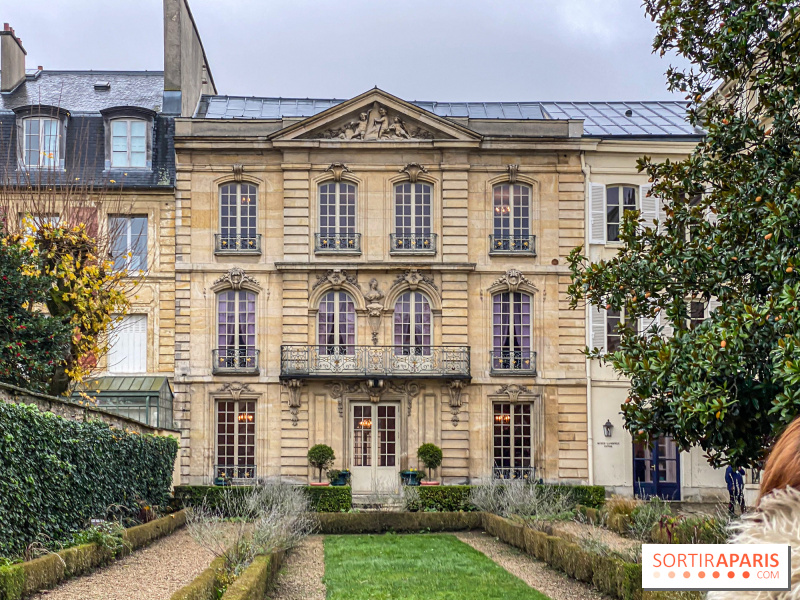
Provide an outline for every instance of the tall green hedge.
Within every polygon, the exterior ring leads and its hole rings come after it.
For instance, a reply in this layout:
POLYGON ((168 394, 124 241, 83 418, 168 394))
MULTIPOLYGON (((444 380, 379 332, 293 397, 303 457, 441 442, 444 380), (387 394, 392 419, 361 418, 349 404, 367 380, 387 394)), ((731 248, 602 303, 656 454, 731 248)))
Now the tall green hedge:
POLYGON ((473 486, 463 485, 446 486, 422 486, 415 488, 417 492, 417 498, 410 502, 407 509, 413 512, 420 511, 455 512, 463 511, 468 512, 478 510, 470 501, 470 493, 473 486))
MULTIPOLYGON (((174 486, 174 508, 197 506, 205 500, 209 507, 216 507, 221 494, 226 490, 230 493, 249 493, 251 486, 242 486, 226 487, 199 485, 192 486, 174 486)), ((317 512, 337 512, 348 511, 352 509, 352 492, 350 486, 304 486, 309 497, 312 509, 317 512)))
POLYGON ((115 504, 135 510, 140 500, 150 504, 162 505, 168 501, 178 444, 174 438, 123 432, 100 422, 76 422, 48 413, 41 412, 33 405, 0 403, 0 542, 0 556, 16 556, 32 541, 49 539, 55 542, 69 538, 70 534, 87 526, 90 519, 105 516, 109 507, 115 504))

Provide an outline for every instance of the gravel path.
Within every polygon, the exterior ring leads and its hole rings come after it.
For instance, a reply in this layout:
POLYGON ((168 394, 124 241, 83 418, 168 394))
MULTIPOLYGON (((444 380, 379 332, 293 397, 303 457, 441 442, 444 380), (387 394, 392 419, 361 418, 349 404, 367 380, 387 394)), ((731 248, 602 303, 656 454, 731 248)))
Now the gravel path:
POLYGON ((176 532, 112 564, 86 576, 67 581, 57 588, 32 596, 33 600, 168 600, 175 591, 188 583, 208 567, 213 558, 213 554, 196 545, 185 527, 176 532))
POLYGON ((326 588, 322 581, 324 573, 324 559, 323 536, 316 535, 308 538, 296 548, 289 553, 268 597, 271 600, 324 600, 326 596, 326 588))
POLYGON ((455 533, 456 537, 484 554, 512 574, 516 576, 533 588, 548 596, 553 600, 607 600, 605 596, 585 584, 572 579, 550 568, 545 564, 483 532, 471 532, 455 533))

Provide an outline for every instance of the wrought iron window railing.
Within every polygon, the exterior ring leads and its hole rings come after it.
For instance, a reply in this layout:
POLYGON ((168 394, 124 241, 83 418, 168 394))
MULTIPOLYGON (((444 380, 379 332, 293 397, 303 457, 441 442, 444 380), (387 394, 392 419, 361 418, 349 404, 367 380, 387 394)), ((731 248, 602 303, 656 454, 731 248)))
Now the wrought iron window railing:
POLYGON ((261 234, 257 234, 253 236, 236 236, 219 234, 215 234, 215 254, 261 254, 261 234))
POLYGON ((493 479, 505 480, 520 479, 532 482, 536 482, 536 467, 531 466, 511 467, 503 467, 495 465, 493 468, 493 479))
POLYGON ((328 252, 335 253, 361 253, 361 233, 339 234, 330 235, 319 233, 315 233, 315 253, 324 253, 328 252))
POLYGON ((536 237, 532 235, 528 236, 502 235, 489 235, 490 242, 489 249, 489 255, 502 254, 527 254, 532 256, 536 256, 536 237))
POLYGON ((495 350, 490 352, 490 370, 492 375, 520 374, 525 375, 536 375, 536 352, 525 350, 495 350))
POLYGON ((251 347, 244 347, 240 348, 224 348, 212 350, 213 366, 211 371, 215 374, 258 374, 259 370, 259 350, 251 347))
POLYGON ((466 346, 442 346, 408 347, 394 346, 282 345, 281 350, 281 377, 287 378, 308 377, 364 378, 403 377, 415 378, 442 377, 465 379, 470 378, 470 348, 466 346))
POLYGON ((402 234, 392 233, 390 236, 390 253, 395 254, 399 253, 422 254, 436 254, 437 234, 432 233, 428 234, 402 234))
POLYGON ((234 484, 239 483, 252 483, 257 477, 256 465, 216 465, 214 469, 214 480, 220 480, 227 481, 234 484))

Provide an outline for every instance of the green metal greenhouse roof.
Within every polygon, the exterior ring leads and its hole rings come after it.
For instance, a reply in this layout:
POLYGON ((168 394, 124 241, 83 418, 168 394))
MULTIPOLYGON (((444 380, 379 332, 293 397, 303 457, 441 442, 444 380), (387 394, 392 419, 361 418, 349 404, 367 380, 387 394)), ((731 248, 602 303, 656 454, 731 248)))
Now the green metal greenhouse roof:
POLYGON ((148 393, 159 393, 167 386, 171 395, 173 392, 172 387, 167 377, 161 376, 109 376, 88 380, 84 386, 87 392, 98 392, 131 393, 144 395, 148 393))

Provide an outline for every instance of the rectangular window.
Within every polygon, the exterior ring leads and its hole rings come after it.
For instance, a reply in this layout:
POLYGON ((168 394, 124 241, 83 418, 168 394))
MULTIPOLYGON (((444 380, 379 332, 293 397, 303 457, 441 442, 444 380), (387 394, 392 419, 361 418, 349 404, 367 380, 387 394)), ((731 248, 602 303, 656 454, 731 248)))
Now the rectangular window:
POLYGON ((113 325, 109 341, 109 348, 107 356, 108 373, 147 373, 147 316, 140 314, 124 315, 121 320, 113 325))
POLYGON ((702 301, 691 301, 689 305, 689 318, 687 323, 688 329, 693 329, 700 325, 705 320, 705 303, 702 301))
POLYGON ((25 166, 36 167, 53 167, 59 165, 60 127, 60 120, 49 118, 28 118, 23 121, 23 162, 25 166))
POLYGON ((353 407, 353 465, 356 467, 368 467, 372 465, 372 407, 364 405, 357 405, 353 407))
POLYGON ((255 400, 222 400, 217 402, 216 445, 216 458, 215 478, 236 479, 256 479, 255 450, 255 400))
POLYGON ((619 241, 619 233, 621 224, 623 220, 624 212, 630 210, 636 210, 636 188, 629 186, 608 186, 606 192, 606 212, 607 242, 615 242, 619 241))
POLYGON ((535 479, 535 474, 533 466, 532 447, 532 403, 493 403, 493 477, 500 479, 535 479))
POLYGON ((111 215, 109 219, 109 232, 112 257, 114 261, 114 266, 116 270, 126 269, 130 271, 144 271, 147 267, 147 216, 131 216, 111 215))
POLYGON ((138 119, 130 120, 119 119, 111 122, 111 163, 112 167, 146 168, 146 122, 138 119))
POLYGON ((626 320, 624 311, 610 309, 606 311, 606 351, 610 353, 617 351, 620 346, 623 329, 632 330, 635 325, 633 321, 626 320))

